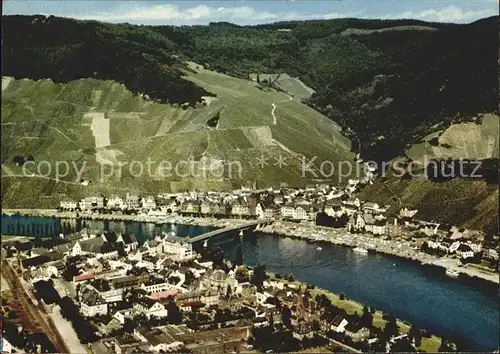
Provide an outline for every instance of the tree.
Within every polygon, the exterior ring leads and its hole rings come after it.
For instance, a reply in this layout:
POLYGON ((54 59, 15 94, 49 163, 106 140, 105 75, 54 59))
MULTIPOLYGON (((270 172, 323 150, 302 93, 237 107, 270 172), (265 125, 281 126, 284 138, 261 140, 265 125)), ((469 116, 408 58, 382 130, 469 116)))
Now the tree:
POLYGON ((417 327, 414 325, 412 325, 408 333, 408 337, 411 339, 415 338, 415 344, 417 347, 421 345, 422 336, 421 329, 417 327))
POLYGON ((371 312, 369 310, 367 306, 364 306, 363 309, 363 313, 361 317, 361 323, 364 327, 371 328, 373 323, 373 316, 371 312))
POLYGON ((124 331, 128 333, 133 333, 134 329, 136 326, 134 322, 131 318, 127 317, 126 317, 124 321, 123 328, 124 331))
POLYGON ((404 338, 395 342, 391 347, 391 352, 394 353, 403 353, 416 352, 415 348, 413 346, 409 341, 408 338, 404 338))
POLYGON ((103 279, 101 283, 101 290, 104 291, 109 291, 111 289, 109 283, 109 281, 105 279, 103 279))
POLYGON ((70 262, 67 266, 63 273, 63 278, 67 281, 73 281, 73 277, 77 275, 78 275, 78 269, 74 263, 70 262))
POLYGON ((342 293, 340 293, 339 298, 339 300, 345 300, 345 295, 342 293))
POLYGON ((165 307, 167 311, 168 321, 171 324, 180 324, 182 321, 182 314, 179 308, 175 302, 174 303, 173 299, 169 299, 169 300, 165 307))
POLYGON ((231 296, 232 290, 230 285, 228 283, 226 291, 226 299, 229 299, 231 296))
POLYGON ((441 343, 439 349, 438 347, 438 352, 451 352, 455 351, 453 349, 447 340, 443 339, 441 339, 441 343))
POLYGON ((282 315, 282 322, 285 327, 290 328, 291 328, 291 310, 287 307, 289 306, 284 305, 283 307, 282 305, 281 317, 282 315))
POLYGON ((269 326, 274 333, 274 316, 275 315, 271 314, 269 316, 269 326))
POLYGON ((384 333, 390 338, 391 336, 395 336, 399 334, 399 329, 397 325, 397 321, 394 315, 390 314, 386 314, 386 319, 387 321, 384 328, 384 333))
POLYGON ((187 270, 185 274, 185 283, 186 285, 190 285, 191 284, 194 279, 195 281, 195 276, 191 270, 187 270))
POLYGON ((236 253, 235 263, 238 267, 239 266, 243 265, 243 255, 241 243, 237 246, 236 253))
POLYGON ((263 283, 267 276, 265 269, 265 266, 261 266, 260 263, 254 270, 252 276, 249 282, 258 287, 262 287, 263 283))
POLYGON ((14 156, 12 160, 13 162, 14 163, 18 165, 18 166, 22 166, 25 162, 25 160, 23 156, 17 155, 18 156, 14 156))

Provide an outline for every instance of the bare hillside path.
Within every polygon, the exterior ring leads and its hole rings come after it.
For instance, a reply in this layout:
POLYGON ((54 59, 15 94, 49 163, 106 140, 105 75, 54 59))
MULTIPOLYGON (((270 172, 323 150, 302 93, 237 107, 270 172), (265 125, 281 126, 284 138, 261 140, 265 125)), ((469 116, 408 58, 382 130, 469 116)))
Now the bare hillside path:
MULTIPOLYGON (((277 123, 277 119, 275 113, 275 111, 277 107, 275 103, 273 101, 272 106, 273 107, 271 113, 271 114, 273 118, 273 125, 276 125, 277 123)), ((287 94, 285 94, 288 98, 289 99, 278 102, 279 103, 283 103, 288 102, 293 100, 293 97, 287 94)))

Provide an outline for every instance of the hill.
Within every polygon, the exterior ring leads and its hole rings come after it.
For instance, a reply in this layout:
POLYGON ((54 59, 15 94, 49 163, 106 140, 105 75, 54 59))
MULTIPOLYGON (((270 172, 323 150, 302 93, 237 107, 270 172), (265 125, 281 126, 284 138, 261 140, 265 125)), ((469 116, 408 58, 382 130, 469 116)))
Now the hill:
MULTIPOLYGON (((3 132, 2 147, 4 162, 2 168, 2 189, 4 206, 19 207, 29 201, 32 206, 49 204, 69 195, 75 197, 99 192, 106 193, 133 191, 145 193, 191 189, 227 189, 255 183, 260 187, 278 186, 282 183, 304 185, 317 180, 313 174, 302 175, 302 159, 309 160, 317 156, 318 161, 353 161, 354 156, 350 151, 350 141, 341 135, 338 127, 327 118, 312 109, 282 93, 262 87, 252 82, 231 77, 205 69, 191 62, 190 68, 184 72, 186 80, 217 95, 216 97, 204 97, 204 103, 194 107, 167 104, 153 101, 133 94, 121 83, 91 79, 80 79, 61 85, 48 80, 11 80, 3 86, 2 123, 3 132), (31 156, 34 161, 29 170, 34 176, 14 177, 22 172, 11 160, 17 156, 31 156), (67 176, 57 183, 54 167, 65 162, 78 166, 78 170, 71 168, 67 176), (159 166, 164 160, 173 166, 172 175, 162 175, 159 166), (90 186, 85 187, 78 184, 81 179, 91 180, 90 186), (266 160, 264 166, 260 166, 258 160, 262 155, 266 160), (47 162, 53 167, 52 173, 47 173, 47 162), (281 155, 284 161, 282 166, 276 164, 281 155), (151 173, 146 169, 151 159, 151 173), (193 168, 186 166, 193 159, 193 168), (144 169, 141 176, 139 164, 144 169), (115 170, 111 176, 111 164, 115 170), (76 173, 83 168, 82 175, 76 173)), ((336 183, 339 176, 336 171, 328 179, 320 174, 322 180, 336 183)))
POLYGON ((101 80, 113 80, 125 84, 132 93, 144 93, 152 98, 162 102, 194 104, 201 101, 201 96, 212 94, 181 78, 183 65, 177 56, 176 45, 167 38, 146 28, 124 24, 115 25, 93 21, 79 21, 55 17, 37 16, 3 16, 3 75, 19 79, 28 78, 36 80, 49 78, 56 83, 66 83, 83 78, 93 78, 101 80))
MULTIPOLYGON (((48 203, 65 196, 124 190, 149 191, 190 188, 226 188, 256 181, 262 186, 283 184, 298 185, 321 180, 303 177, 299 170, 301 158, 319 157, 319 161, 352 161, 353 153, 359 151, 366 160, 385 161, 397 158, 417 160, 425 155, 437 157, 497 157, 498 141, 492 138, 498 131, 498 120, 489 114, 497 111, 497 16, 464 25, 429 23, 411 20, 390 21, 349 19, 283 22, 257 26, 238 26, 226 23, 213 23, 208 26, 148 26, 118 25, 41 16, 5 16, 4 21, 4 75, 15 78, 2 86, 4 99, 2 104, 3 152, 9 160, 19 155, 42 159, 87 162, 86 177, 94 181, 87 188, 75 183, 75 172, 59 184, 48 177, 14 178, 21 171, 10 162, 2 165, 2 192, 6 201, 17 205, 19 196, 30 198, 34 189, 42 191, 36 203, 48 203), (95 184, 101 161, 117 165, 124 162, 168 159, 174 164, 189 157, 227 167, 231 161, 241 161, 245 172, 240 176, 205 177, 199 167, 189 178, 136 178, 125 172, 119 182, 110 178, 95 184), (252 82, 248 76, 255 73, 283 73, 274 88, 252 82), (256 167, 257 158, 262 155, 272 164, 256 167), (287 165, 273 165, 280 154, 286 158, 287 165), (354 141, 352 146, 342 133, 354 141), (290 92, 295 99, 278 90, 290 92)), ((380 181, 364 191, 363 197, 384 201, 396 196, 404 202, 419 208, 421 215, 492 229, 497 195, 487 182, 458 180, 438 184, 418 179, 392 179, 380 181), (387 191, 387 183, 393 183, 392 193, 387 191)), ((338 180, 338 170, 329 179, 338 180)))
MULTIPOLYGON (((134 26, 126 24, 113 25, 104 23, 39 16, 5 16, 4 21, 4 75, 20 78, 26 77, 34 79, 49 78, 56 82, 67 82, 75 79, 91 77, 123 83, 134 93, 143 93, 163 102, 195 104, 210 93, 180 78, 184 61, 191 60, 217 72, 245 79, 252 73, 284 73, 299 80, 316 92, 306 102, 339 124, 360 146, 354 146, 365 158, 380 161, 395 157, 433 131, 433 125, 467 120, 479 113, 496 111, 497 95, 497 16, 464 25, 430 23, 412 20, 374 20, 344 19, 282 22, 257 26, 239 26, 227 23, 212 23, 208 26, 134 26)), ((283 89, 297 90, 297 82, 283 83, 283 89)), ((296 97, 303 98, 309 96, 303 92, 296 97)))
POLYGON ((490 234, 496 234, 498 230, 498 207, 499 203, 498 182, 498 177, 494 180, 466 178, 457 178, 446 181, 435 181, 425 178, 425 171, 418 167, 434 159, 443 160, 454 159, 452 160, 470 159, 474 160, 499 159, 499 127, 500 119, 498 115, 487 114, 483 116, 476 117, 473 122, 452 124, 450 127, 425 137, 422 142, 411 146, 404 155, 392 161, 394 165, 399 161, 403 167, 413 164, 412 168, 406 168, 415 175, 411 178, 406 175, 402 177, 396 177, 394 171, 389 169, 385 177, 366 187, 360 193, 361 198, 384 204, 392 204, 392 210, 396 212, 403 207, 407 207, 419 210, 417 217, 426 220, 434 220, 482 230, 490 234))

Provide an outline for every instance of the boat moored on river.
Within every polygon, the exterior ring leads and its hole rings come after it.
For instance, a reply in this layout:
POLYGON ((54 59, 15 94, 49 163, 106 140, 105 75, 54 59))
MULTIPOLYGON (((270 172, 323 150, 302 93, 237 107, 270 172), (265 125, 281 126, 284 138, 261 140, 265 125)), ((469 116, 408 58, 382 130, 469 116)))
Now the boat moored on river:
POLYGON ((357 246, 359 247, 354 248, 353 251, 357 253, 364 254, 368 254, 368 250, 364 248, 357 246))
POLYGON ((452 269, 447 269, 446 271, 446 275, 448 275, 450 277, 454 278, 458 278, 460 274, 461 273, 457 271, 452 269))

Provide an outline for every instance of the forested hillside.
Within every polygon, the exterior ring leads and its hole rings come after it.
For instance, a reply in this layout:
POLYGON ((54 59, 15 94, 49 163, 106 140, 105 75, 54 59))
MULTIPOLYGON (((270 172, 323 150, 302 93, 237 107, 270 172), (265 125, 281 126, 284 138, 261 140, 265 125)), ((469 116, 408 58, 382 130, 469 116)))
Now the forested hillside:
POLYGON ((308 103, 340 124, 361 142, 360 150, 365 158, 379 160, 388 159, 402 153, 406 147, 427 135, 435 124, 444 122, 444 126, 470 118, 480 112, 496 111, 497 73, 497 16, 466 25, 439 24, 408 20, 392 21, 347 19, 279 23, 252 27, 243 27, 222 23, 200 26, 175 28, 167 26, 151 28, 177 44, 187 56, 198 62, 208 64, 214 69, 234 76, 245 77, 252 72, 285 72, 300 79, 317 91, 308 103))
POLYGON ((207 26, 147 26, 119 25, 40 16, 8 16, 4 18, 4 75, 36 79, 49 78, 59 83, 87 77, 115 80, 125 84, 132 92, 148 94, 152 98, 165 102, 194 104, 208 92, 181 78, 182 62, 187 59, 205 65, 215 71, 242 78, 256 72, 284 72, 301 80, 316 91, 307 103, 341 125, 352 138, 359 138, 361 152, 365 158, 380 160, 397 156, 407 147, 432 131, 435 124, 462 121, 481 112, 496 111, 498 17, 493 17, 465 25, 427 23, 413 20, 370 20, 348 19, 284 22, 250 27, 223 23, 213 23, 207 26))
POLYGON ((83 78, 93 78, 101 80, 113 80, 125 84, 133 93, 143 93, 158 101, 193 105, 201 100, 201 96, 213 95, 181 77, 183 66, 176 56, 177 46, 167 38, 155 32, 143 27, 128 25, 115 25, 90 21, 79 21, 51 16, 3 16, 3 75, 18 78, 42 79, 49 78, 58 83, 64 83, 83 78))

